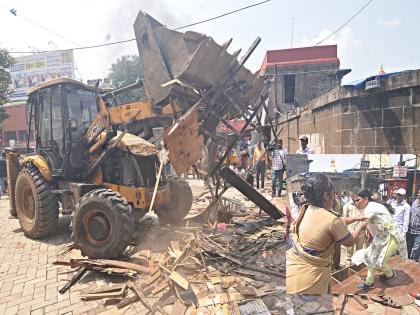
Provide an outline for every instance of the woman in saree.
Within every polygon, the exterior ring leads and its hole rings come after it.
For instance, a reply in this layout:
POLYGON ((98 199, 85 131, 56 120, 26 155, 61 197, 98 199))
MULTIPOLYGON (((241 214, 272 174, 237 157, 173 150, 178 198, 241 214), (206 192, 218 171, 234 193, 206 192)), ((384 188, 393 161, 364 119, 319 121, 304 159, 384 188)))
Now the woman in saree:
POLYGON ((376 267, 383 272, 379 277, 379 281, 386 281, 395 277, 396 273, 391 268, 388 263, 390 258, 398 251, 402 261, 407 261, 407 252, 405 238, 400 234, 399 229, 394 221, 392 216, 386 207, 382 204, 373 200, 369 191, 365 189, 356 193, 354 198, 355 206, 359 209, 361 214, 366 220, 369 233, 372 238, 370 245, 364 252, 364 262, 368 267, 367 279, 356 287, 363 289, 369 289, 374 288, 374 275, 376 267))
POLYGON ((349 232, 346 225, 358 221, 362 221, 363 217, 346 218, 346 221, 338 217, 331 212, 334 202, 334 189, 333 184, 329 177, 323 174, 316 174, 308 179, 307 183, 302 186, 302 190, 306 199, 306 204, 302 206, 292 228, 292 247, 287 251, 286 260, 286 293, 291 294, 297 293, 308 294, 322 294, 329 293, 329 285, 331 277, 331 268, 333 249, 336 242, 346 246, 352 246, 357 240, 366 227, 364 223, 352 233, 349 232))

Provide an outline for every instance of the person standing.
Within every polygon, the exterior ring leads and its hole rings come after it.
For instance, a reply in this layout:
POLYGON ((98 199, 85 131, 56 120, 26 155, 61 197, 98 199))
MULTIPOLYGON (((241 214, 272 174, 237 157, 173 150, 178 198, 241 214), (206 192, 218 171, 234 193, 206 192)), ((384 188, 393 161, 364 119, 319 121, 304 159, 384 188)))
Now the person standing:
POLYGON ((283 178, 284 172, 286 167, 285 160, 287 154, 287 150, 282 148, 282 140, 280 139, 275 142, 274 147, 270 155, 270 159, 272 164, 272 197, 276 197, 276 185, 278 180, 278 191, 277 196, 280 198, 283 184, 283 178))
POLYGON ((387 200, 387 204, 391 205, 392 208, 395 209, 397 201, 396 199, 396 195, 398 190, 398 188, 394 188, 392 192, 392 196, 387 200))
POLYGON ((406 201, 405 199, 406 195, 406 190, 402 188, 401 188, 397 190, 396 195, 396 205, 394 210, 395 212, 393 216, 393 218, 399 229, 401 236, 405 237, 406 234, 408 230, 410 215, 410 211, 411 207, 410 206, 406 201))
POLYGON ((352 246, 363 232, 367 225, 363 224, 354 232, 350 233, 345 225, 362 219, 360 218, 353 218, 347 222, 341 218, 339 218, 331 212, 334 202, 334 187, 330 178, 323 174, 317 174, 310 177, 302 187, 303 193, 306 199, 306 203, 301 208, 295 221, 292 226, 292 235, 291 233, 292 247, 286 252, 286 294, 293 294, 297 293, 306 294, 324 294, 329 293, 331 277, 331 266, 333 250, 335 243, 339 243, 345 246, 352 246))
POLYGON ((407 249, 408 254, 409 258, 419 263, 420 253, 420 196, 420 191, 419 191, 416 199, 413 203, 411 207, 410 214, 410 218, 409 222, 408 231, 406 235, 407 249))
POLYGON ((1 195, 6 194, 7 194, 7 163, 2 153, 2 156, 0 156, 0 191, 1 195))
POLYGON ((309 141, 307 136, 301 136, 300 139, 300 147, 297 151, 296 154, 313 154, 312 150, 311 149, 308 145, 308 141, 309 141))
POLYGON ((364 261, 368 268, 367 276, 364 282, 358 284, 357 288, 362 289, 370 289, 374 288, 374 283, 375 269, 379 268, 383 273, 379 276, 379 280, 383 282, 393 279, 396 275, 395 271, 389 266, 389 259, 398 251, 402 262, 406 261, 407 257, 405 238, 401 236, 398 227, 388 210, 385 206, 372 200, 371 194, 366 188, 356 193, 354 197, 354 202, 360 213, 366 220, 369 233, 372 237, 372 241, 366 250, 364 261))
POLYGON ((380 193, 379 192, 375 192, 373 193, 372 194, 372 199, 375 201, 380 202, 382 201, 382 197, 380 193))
MULTIPOLYGON (((346 265, 349 266, 351 265, 351 258, 356 251, 363 248, 363 245, 366 239, 365 234, 361 234, 357 240, 357 242, 352 246, 347 247, 346 250, 347 257, 346 258, 346 265)), ((354 192, 350 193, 350 197, 349 201, 343 206, 343 218, 355 217, 359 215, 359 212, 356 207, 353 200, 354 194, 354 192)), ((348 227, 349 231, 352 232, 356 231, 359 227, 359 222, 355 222, 348 225, 348 227)))
POLYGON ((256 169, 256 181, 257 189, 259 189, 260 187, 259 183, 261 178, 261 188, 263 188, 264 188, 265 167, 266 165, 266 153, 262 146, 262 141, 258 142, 257 148, 254 150, 253 161, 253 165, 256 169))

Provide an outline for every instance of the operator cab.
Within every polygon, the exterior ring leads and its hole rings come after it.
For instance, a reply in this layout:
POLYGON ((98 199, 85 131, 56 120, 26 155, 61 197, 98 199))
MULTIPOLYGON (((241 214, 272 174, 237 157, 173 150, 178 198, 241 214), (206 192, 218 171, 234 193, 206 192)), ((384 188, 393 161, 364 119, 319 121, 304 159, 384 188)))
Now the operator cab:
MULTIPOLYGON (((51 166, 51 170, 54 176, 63 176, 76 178, 82 175, 85 164, 85 151, 87 147, 84 135, 96 114, 99 112, 98 97, 98 92, 95 87, 89 86, 75 80, 63 78, 59 78, 44 82, 39 84, 29 91, 29 96, 28 100, 29 108, 29 134, 28 139, 35 137, 35 144, 34 153, 42 156, 47 159, 51 166)), ((27 145, 29 152, 29 139, 27 145)))

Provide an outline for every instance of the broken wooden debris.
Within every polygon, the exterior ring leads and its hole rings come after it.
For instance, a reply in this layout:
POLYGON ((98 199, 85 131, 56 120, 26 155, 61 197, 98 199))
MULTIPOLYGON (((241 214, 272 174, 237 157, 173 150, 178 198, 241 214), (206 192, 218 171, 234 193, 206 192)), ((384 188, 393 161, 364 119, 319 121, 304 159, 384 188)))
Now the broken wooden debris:
POLYGON ((81 294, 81 299, 84 300, 93 300, 105 298, 117 298, 123 296, 127 287, 127 284, 123 284, 121 285, 114 286, 112 287, 104 288, 93 290, 89 292, 81 294))
POLYGON ((183 289, 176 287, 174 288, 177 296, 179 300, 183 303, 187 305, 192 305, 196 306, 198 305, 198 301, 197 297, 191 287, 190 285, 187 289, 183 289))
POLYGON ((128 277, 128 289, 120 285, 92 290, 81 295, 82 300, 103 299, 107 305, 116 305, 121 314, 134 303, 142 303, 149 313, 163 314, 182 313, 194 314, 203 308, 212 308, 212 314, 218 308, 220 314, 238 314, 245 301, 256 301, 263 296, 277 294, 275 277, 284 277, 285 267, 277 258, 276 263, 268 257, 277 250, 285 246, 284 231, 280 224, 270 219, 261 220, 256 224, 249 224, 241 218, 238 222, 237 218, 223 230, 219 230, 212 226, 199 228, 187 226, 173 232, 184 235, 182 239, 170 241, 166 251, 158 257, 150 250, 143 250, 134 253, 126 260, 90 259, 78 257, 76 252, 66 256, 70 261, 58 261, 54 264, 97 271, 128 277), (158 301, 152 302, 151 297, 159 297, 158 301), (267 285, 272 280, 274 285, 267 285), (203 291, 203 295, 197 294, 203 291))
POLYGON ((173 271, 170 275, 170 279, 180 286, 184 289, 187 290, 189 286, 189 282, 185 278, 175 271, 173 271))
POLYGON ((67 282, 65 286, 58 291, 60 292, 58 293, 63 294, 79 281, 87 272, 89 270, 86 268, 81 268, 72 278, 71 280, 67 282))

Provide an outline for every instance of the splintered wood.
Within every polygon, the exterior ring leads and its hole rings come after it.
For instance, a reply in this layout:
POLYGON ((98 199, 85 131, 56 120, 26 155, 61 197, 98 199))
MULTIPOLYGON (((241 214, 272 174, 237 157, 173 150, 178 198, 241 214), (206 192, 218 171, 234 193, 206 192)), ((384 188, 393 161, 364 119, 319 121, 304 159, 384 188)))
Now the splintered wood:
MULTIPOLYGON (((119 284, 105 286, 82 294, 81 298, 85 300, 104 299, 104 305, 116 305, 122 314, 133 304, 136 310, 143 307, 144 313, 159 314, 251 314, 257 310, 262 314, 276 313, 276 305, 264 305, 264 297, 275 297, 279 295, 279 284, 284 286, 285 268, 285 252, 284 229, 281 224, 270 219, 240 218, 226 228, 220 230, 212 226, 199 228, 179 227, 167 233, 183 236, 170 240, 165 250, 158 253, 149 249, 138 251, 121 260, 91 259, 80 256, 73 250, 66 252, 62 260, 55 262, 57 264, 88 271, 91 277, 113 277, 109 279, 120 279, 119 284)), ((66 288, 72 287, 80 277, 66 284, 66 288)))

